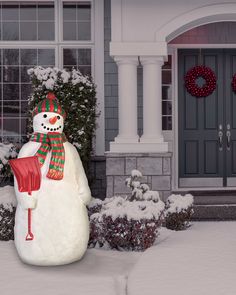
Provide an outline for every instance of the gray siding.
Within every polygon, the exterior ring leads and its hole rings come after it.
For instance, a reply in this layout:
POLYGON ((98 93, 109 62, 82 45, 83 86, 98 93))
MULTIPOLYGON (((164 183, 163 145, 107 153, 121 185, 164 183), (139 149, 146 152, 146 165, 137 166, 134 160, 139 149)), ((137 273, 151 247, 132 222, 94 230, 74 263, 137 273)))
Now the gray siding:
POLYGON ((113 59, 109 56, 109 43, 111 40, 111 5, 110 0, 104 0, 104 47, 105 49, 104 54, 104 58, 105 66, 104 64, 105 86, 104 84, 105 90, 105 150, 108 151, 109 149, 109 141, 113 141, 118 132, 118 81, 117 66, 113 59))
MULTIPOLYGON (((109 149, 109 143, 114 140, 118 133, 118 79, 117 66, 113 59, 109 56, 109 44, 111 40, 111 5, 110 0, 104 0, 104 48, 105 46, 104 58, 105 66, 104 64, 105 71, 104 75, 105 75, 105 128, 105 150, 108 151, 109 149)), ((142 97, 142 67, 138 67, 138 71, 137 75, 138 79, 138 132, 140 136, 142 133, 142 104, 143 106, 142 97)))

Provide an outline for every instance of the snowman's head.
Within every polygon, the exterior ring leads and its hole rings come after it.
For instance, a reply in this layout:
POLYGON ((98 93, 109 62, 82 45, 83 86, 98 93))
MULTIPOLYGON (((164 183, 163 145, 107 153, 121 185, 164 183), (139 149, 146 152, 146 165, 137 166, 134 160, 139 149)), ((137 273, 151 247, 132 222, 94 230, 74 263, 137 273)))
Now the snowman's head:
POLYGON ((52 93, 48 93, 47 98, 40 102, 35 108, 33 112, 33 126, 34 132, 45 133, 51 132, 55 132, 62 133, 63 131, 65 115, 65 112, 59 104, 54 94, 52 93))
POLYGON ((33 126, 34 132, 45 133, 51 132, 55 132, 62 133, 63 131, 64 124, 64 120, 63 116, 53 112, 43 112, 34 116, 33 121, 33 126))

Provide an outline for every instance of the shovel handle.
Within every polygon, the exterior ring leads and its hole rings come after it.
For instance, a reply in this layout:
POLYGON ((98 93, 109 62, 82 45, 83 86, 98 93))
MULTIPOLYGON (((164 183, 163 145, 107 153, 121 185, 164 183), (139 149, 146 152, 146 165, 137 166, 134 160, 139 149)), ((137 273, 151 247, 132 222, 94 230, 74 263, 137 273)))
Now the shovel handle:
MULTIPOLYGON (((34 236, 31 230, 31 225, 32 217, 31 219, 32 215, 32 209, 30 208, 28 208, 28 232, 26 236, 26 241, 32 241, 34 238, 34 236)), ((32 194, 32 192, 28 192, 28 195, 31 196, 32 194)))

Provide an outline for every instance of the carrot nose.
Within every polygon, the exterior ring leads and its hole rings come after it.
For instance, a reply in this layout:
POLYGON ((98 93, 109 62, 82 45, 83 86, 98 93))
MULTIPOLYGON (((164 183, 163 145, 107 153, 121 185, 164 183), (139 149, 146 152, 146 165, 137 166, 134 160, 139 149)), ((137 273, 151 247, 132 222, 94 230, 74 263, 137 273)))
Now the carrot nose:
POLYGON ((52 124, 52 125, 56 123, 57 121, 57 116, 55 116, 49 119, 50 124, 52 124))

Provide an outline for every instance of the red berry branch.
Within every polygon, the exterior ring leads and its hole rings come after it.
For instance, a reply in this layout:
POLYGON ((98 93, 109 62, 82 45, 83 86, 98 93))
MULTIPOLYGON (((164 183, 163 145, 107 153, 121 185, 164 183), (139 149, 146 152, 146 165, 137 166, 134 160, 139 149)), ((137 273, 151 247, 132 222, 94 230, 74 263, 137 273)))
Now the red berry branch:
MULTIPOLYGON (((213 92, 216 88, 216 77, 214 72, 208 67, 201 65, 203 66, 196 66, 189 70, 186 75, 184 79, 185 79, 185 86, 187 90, 192 96, 199 97, 206 97, 213 93, 213 92), (196 80, 201 77, 205 80, 205 84, 203 86, 199 86, 196 80)), ((236 80, 235 82, 235 91, 236 89, 236 80)))

